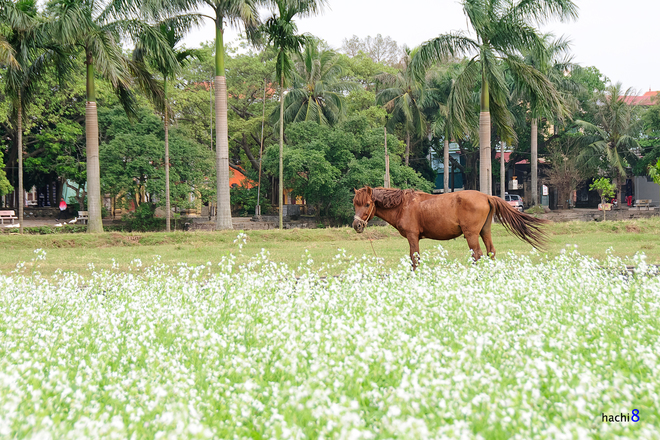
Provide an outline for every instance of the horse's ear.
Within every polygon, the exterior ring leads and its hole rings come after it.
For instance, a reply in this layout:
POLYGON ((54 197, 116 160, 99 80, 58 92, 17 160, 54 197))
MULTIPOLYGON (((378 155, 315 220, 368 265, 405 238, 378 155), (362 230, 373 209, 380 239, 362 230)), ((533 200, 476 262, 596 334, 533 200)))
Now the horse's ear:
POLYGON ((367 194, 371 197, 373 193, 373 191, 371 187, 367 186, 366 185, 367 194))

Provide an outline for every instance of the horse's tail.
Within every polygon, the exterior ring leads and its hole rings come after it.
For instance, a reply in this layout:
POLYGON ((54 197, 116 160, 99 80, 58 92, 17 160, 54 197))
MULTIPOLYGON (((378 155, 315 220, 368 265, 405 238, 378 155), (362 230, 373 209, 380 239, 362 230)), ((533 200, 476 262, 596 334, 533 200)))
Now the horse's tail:
POLYGON ((538 249, 544 250, 547 241, 547 237, 545 232, 540 229, 540 226, 548 223, 548 221, 531 216, 525 213, 521 213, 514 209, 502 199, 494 196, 490 196, 489 201, 492 210, 494 208, 494 214, 507 230, 514 235, 538 249))

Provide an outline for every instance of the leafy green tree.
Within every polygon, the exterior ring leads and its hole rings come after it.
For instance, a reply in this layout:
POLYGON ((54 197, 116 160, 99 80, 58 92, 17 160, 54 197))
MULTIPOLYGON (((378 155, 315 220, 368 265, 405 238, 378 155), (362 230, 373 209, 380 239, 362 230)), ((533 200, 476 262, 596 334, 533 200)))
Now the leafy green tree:
MULTIPOLYGON (((114 197, 123 196, 134 201, 137 207, 144 202, 164 204, 166 192, 165 168, 162 153, 166 136, 161 120, 146 107, 140 108, 132 123, 118 105, 109 109, 102 109, 99 113, 99 124, 103 141, 100 146, 100 155, 104 165, 101 178, 102 189, 114 197)), ((212 150, 194 141, 182 129, 174 128, 170 131, 170 178, 175 184, 171 189, 172 206, 179 208, 190 208, 189 198, 192 194, 206 202, 212 194, 208 191, 209 183, 213 179, 214 163, 212 150)))
POLYGON ((275 69, 274 50, 268 47, 259 52, 249 50, 245 53, 239 53, 227 59, 227 70, 232 73, 227 80, 229 89, 233 92, 228 96, 229 112, 230 165, 240 166, 250 173, 250 167, 255 176, 254 181, 258 180, 259 161, 262 133, 262 125, 264 130, 264 143, 269 143, 277 131, 272 125, 266 123, 265 117, 278 105, 275 100, 276 92, 271 81, 272 73, 275 69))
MULTIPOLYGON (((165 19, 156 26, 166 42, 169 48, 174 54, 174 64, 170 58, 162 59, 157 56, 152 56, 147 59, 163 78, 164 104, 162 109, 165 131, 164 153, 165 159, 164 165, 165 169, 165 191, 166 231, 170 233, 171 227, 170 181, 169 170, 169 130, 170 112, 168 96, 168 78, 172 80, 184 64, 189 62, 190 58, 201 56, 199 52, 193 49, 177 49, 176 47, 183 38, 185 34, 192 26, 197 24, 198 16, 190 14, 165 19)), ((140 48, 134 52, 134 59, 144 62, 145 54, 140 48)))
POLYGON ((642 115, 643 132, 638 141, 644 153, 643 157, 634 165, 633 172, 637 175, 643 175, 647 173, 650 168, 660 159, 660 97, 655 97, 655 103, 644 111, 642 115))
POLYGON ((417 138, 423 137, 426 130, 426 122, 422 110, 420 100, 423 93, 423 84, 412 74, 409 64, 411 57, 411 53, 408 49, 405 53, 402 69, 395 75, 385 73, 379 78, 386 84, 390 86, 380 92, 376 97, 377 104, 384 105, 391 116, 388 121, 388 127, 391 131, 400 123, 403 127, 406 139, 405 166, 409 165, 411 142, 411 134, 417 138))
POLYGON ((606 200, 614 196, 615 192, 615 187, 610 180, 602 177, 595 180, 590 186, 589 190, 591 191, 596 190, 601 198, 601 202, 603 214, 603 221, 606 217, 606 213, 605 206, 606 200))
POLYGON ((377 93, 383 88, 383 84, 379 79, 381 74, 386 73, 396 75, 398 69, 384 64, 375 62, 372 58, 360 51, 357 55, 351 56, 344 54, 340 55, 340 61, 343 67, 344 78, 356 82, 361 85, 367 90, 377 93))
POLYGON ((344 39, 342 45, 342 51, 353 58, 361 53, 367 55, 376 63, 383 64, 394 67, 398 67, 401 62, 402 57, 405 56, 405 51, 389 36, 384 37, 380 33, 374 37, 368 36, 362 40, 354 34, 350 39, 344 39))
MULTIPOLYGON (((0 167, 0 196, 3 196, 12 192, 14 189, 11 184, 7 178, 6 171, 0 167)), ((3 163, 3 155, 0 150, 0 164, 3 163)))
POLYGON ((641 130, 637 107, 626 103, 627 98, 634 93, 632 89, 623 90, 621 82, 606 88, 605 92, 598 94, 596 98, 598 102, 596 114, 594 116, 595 124, 580 120, 575 121, 577 125, 582 131, 581 141, 585 147, 580 156, 580 161, 587 165, 596 166, 600 165, 617 177, 618 189, 618 205, 622 207, 622 189, 627 173, 626 168, 637 160, 637 152, 640 146, 636 138, 641 130))
MULTIPOLYGON (((294 196, 301 196, 321 214, 348 221, 353 216, 350 189, 367 185, 378 186, 382 185, 385 160, 383 147, 384 135, 382 128, 369 128, 367 119, 363 116, 332 127, 324 126, 312 121, 291 124, 287 126, 284 156, 285 182, 292 190, 294 196)), ((404 151, 405 144, 392 135, 388 135, 388 145, 392 148, 391 175, 393 185, 404 188, 415 188, 429 192, 433 185, 412 169, 403 164, 399 155, 404 151)), ((264 164, 267 169, 275 170, 277 161, 277 152, 274 146, 267 150, 264 164)))
POLYGON ((656 184, 660 185, 660 159, 658 159, 658 160, 655 164, 648 167, 648 173, 649 177, 651 177, 656 184))
POLYGON ((284 105, 285 101, 284 90, 287 81, 293 74, 293 65, 291 54, 299 51, 309 37, 297 34, 297 26, 293 20, 296 15, 301 16, 313 15, 319 11, 324 2, 316 0, 274 0, 273 3, 278 12, 270 17, 265 24, 264 30, 269 42, 277 50, 276 61, 276 76, 280 84, 280 106, 277 115, 280 127, 279 183, 279 195, 278 199, 279 209, 279 228, 283 229, 283 182, 284 178, 283 169, 284 117, 284 105))
POLYGON ((530 144, 531 152, 531 181, 532 205, 538 205, 538 124, 540 118, 547 118, 559 122, 569 115, 568 104, 571 94, 578 91, 577 84, 566 77, 565 73, 573 65, 567 56, 570 48, 570 42, 564 38, 554 39, 552 34, 543 34, 541 47, 537 47, 535 51, 524 51, 524 61, 550 79, 555 88, 548 90, 554 95, 548 96, 542 91, 538 91, 525 82, 516 83, 517 96, 522 98, 525 102, 529 103, 531 122, 530 144))
MULTIPOLYGON (((477 122, 476 112, 461 113, 457 108, 456 101, 456 79, 460 74, 466 63, 449 63, 441 68, 431 72, 427 78, 422 101, 423 112, 428 115, 431 124, 430 131, 433 136, 443 139, 443 162, 447 170, 450 162, 449 147, 450 140, 454 138, 469 138, 469 126, 476 126, 477 122)), ((449 173, 445 172, 443 176, 443 184, 445 193, 449 191, 449 173)))
POLYGON ((5 1, 0 12, 0 16, 8 27, 9 38, 3 37, 0 45, 3 49, 2 54, 7 66, 5 85, 5 93, 11 98, 16 124, 16 148, 18 160, 18 208, 19 232, 23 234, 23 209, 24 205, 23 170, 23 120, 26 104, 30 103, 34 86, 34 82, 42 70, 44 63, 43 58, 39 58, 36 47, 36 40, 42 38, 41 31, 37 17, 36 1, 28 0, 22 0, 16 3, 9 1, 5 1))
MULTIPOLYGON (((303 52, 297 55, 297 60, 294 71, 292 72, 291 89, 284 99, 284 123, 308 121, 314 121, 322 125, 336 125, 345 115, 345 93, 358 88, 356 83, 344 79, 343 68, 341 63, 342 57, 334 51, 323 48, 320 42, 310 38, 305 45, 303 52)), ((279 118, 279 112, 273 113, 273 119, 279 118)))
POLYGON ((53 38, 70 49, 83 53, 86 67, 86 113, 85 122, 87 165, 87 184, 89 219, 88 232, 103 232, 101 209, 101 188, 100 179, 98 115, 96 101, 95 75, 99 74, 110 82, 115 90, 121 103, 129 114, 135 113, 136 102, 130 88, 135 83, 162 108, 163 90, 148 72, 143 64, 130 59, 122 54, 122 38, 126 37, 136 42, 136 49, 148 52, 165 63, 174 64, 173 54, 160 33, 139 18, 138 4, 134 2, 119 2, 98 0, 93 2, 82 0, 51 0, 47 6, 47 12, 52 22, 50 29, 53 38))
POLYGON ((461 111, 465 110, 474 83, 481 79, 480 120, 479 126, 480 162, 480 191, 491 194, 490 164, 491 132, 491 111, 501 126, 500 132, 506 132, 513 138, 510 116, 506 106, 508 93, 501 60, 519 81, 538 91, 539 96, 544 96, 550 99, 554 94, 553 86, 540 72, 523 62, 519 54, 522 49, 534 50, 542 48, 543 40, 533 25, 555 16, 564 19, 576 17, 577 6, 570 0, 540 0, 536 1, 522 0, 509 1, 501 0, 462 0, 463 9, 476 38, 470 38, 459 32, 444 34, 423 44, 416 53, 411 65, 420 77, 430 65, 455 57, 475 53, 456 82, 456 86, 463 98, 459 102, 461 111))

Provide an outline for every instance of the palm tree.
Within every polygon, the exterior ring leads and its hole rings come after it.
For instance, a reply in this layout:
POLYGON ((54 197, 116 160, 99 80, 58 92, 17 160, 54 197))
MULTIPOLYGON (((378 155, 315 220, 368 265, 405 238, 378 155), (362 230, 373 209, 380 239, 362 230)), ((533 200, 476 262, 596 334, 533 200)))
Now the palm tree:
POLYGON ((454 138, 463 138, 468 136, 469 127, 476 125, 477 120, 475 112, 470 111, 463 113, 458 111, 459 105, 455 82, 465 64, 452 62, 442 68, 432 72, 426 82, 421 102, 424 112, 431 114, 430 132, 437 137, 442 137, 444 145, 443 152, 443 162, 445 169, 443 176, 443 185, 445 193, 449 190, 449 175, 448 171, 450 162, 449 147, 450 140, 454 138))
POLYGON ((636 159, 640 146, 635 137, 639 128, 639 119, 636 114, 637 107, 627 104, 629 97, 634 95, 634 90, 630 88, 624 91, 621 82, 606 88, 604 92, 597 95, 597 109, 594 118, 596 123, 594 124, 581 120, 575 122, 583 132, 580 139, 586 147, 578 158, 584 164, 594 166, 602 159, 617 178, 618 194, 617 193, 618 206, 622 206, 622 187, 627 174, 626 168, 629 162, 636 159))
POLYGON ((186 10, 194 5, 201 6, 210 6, 214 12, 214 16, 199 14, 215 22, 216 33, 215 44, 215 102, 216 116, 215 121, 216 129, 216 144, 217 206, 216 229, 224 230, 233 228, 231 214, 229 180, 229 153, 227 107, 227 91, 224 59, 225 55, 224 36, 224 30, 226 25, 237 27, 242 24, 251 40, 256 41, 256 32, 260 23, 257 7, 266 4, 268 0, 183 0, 188 4, 181 7, 186 10))
POLYGON ((16 141, 18 170, 18 206, 19 234, 23 233, 24 198, 23 177, 23 119, 25 108, 25 103, 31 101, 34 83, 44 64, 37 54, 35 40, 41 37, 38 26, 36 3, 30 0, 22 0, 16 3, 5 2, 0 16, 9 28, 9 39, 4 36, 0 40, 0 60, 7 65, 5 92, 11 98, 13 109, 16 113, 16 129, 17 137, 16 141))
POLYGON ((569 115, 568 103, 571 99, 569 93, 577 91, 577 85, 563 74, 572 66, 571 60, 567 57, 570 47, 570 42, 563 38, 552 40, 553 34, 542 35, 543 45, 537 49, 542 52, 524 51, 524 59, 525 63, 535 68, 549 79, 555 87, 556 94, 549 99, 528 86, 525 82, 517 82, 516 87, 516 95, 528 102, 531 114, 531 140, 530 144, 531 152, 531 190, 532 196, 531 201, 532 205, 538 205, 538 122, 540 118, 551 118, 558 122, 569 115))
MULTIPOLYGON (((540 24, 553 16, 557 16, 561 19, 576 17, 577 6, 570 0, 513 0, 462 0, 462 6, 476 38, 469 38, 459 31, 442 35, 423 44, 416 53, 411 65, 419 78, 430 65, 454 57, 477 52, 469 61, 462 75, 457 79, 456 86, 464 95, 470 93, 472 85, 481 78, 479 134, 480 154, 480 191, 491 194, 490 146, 491 142, 491 113, 502 122, 510 118, 506 105, 508 93, 501 61, 508 66, 512 73, 538 91, 541 96, 552 96, 552 86, 546 78, 535 69, 525 64, 518 55, 521 50, 538 48, 542 46, 542 38, 532 24, 540 24)), ((515 136, 510 127, 507 131, 508 136, 515 136)))
MULTIPOLYGON (((192 57, 199 58, 200 54, 199 51, 192 49, 176 49, 177 45, 192 26, 198 23, 199 16, 192 14, 174 17, 163 20, 157 27, 170 49, 174 53, 176 64, 169 64, 169 59, 162 60, 158 58, 149 57, 149 60, 157 71, 162 75, 163 80, 164 103, 163 108, 165 143, 164 141, 165 157, 165 167, 166 229, 167 233, 171 231, 171 212, 170 189, 170 180, 169 173, 170 169, 169 148, 169 116, 170 112, 167 91, 168 78, 172 79, 181 67, 187 63, 192 57)), ((139 46, 134 52, 133 56, 135 60, 143 61, 145 55, 139 46)))
POLYGON ((160 86, 150 75, 142 64, 126 57, 122 53, 122 37, 128 37, 164 63, 174 63, 174 57, 160 33, 146 23, 137 18, 139 12, 136 3, 98 0, 53 0, 48 5, 47 11, 52 18, 51 33, 54 40, 84 53, 86 69, 86 90, 87 94, 85 123, 86 137, 88 209, 89 213, 88 232, 103 232, 101 205, 98 122, 95 88, 95 73, 100 74, 111 83, 127 113, 133 116, 136 106, 131 86, 134 81, 160 108, 163 100, 163 92, 160 86))
POLYGON ((411 134, 420 138, 424 133, 426 128, 426 122, 421 107, 420 101, 422 94, 423 84, 412 73, 410 67, 411 54, 410 50, 406 49, 402 68, 396 75, 385 73, 377 76, 380 81, 391 86, 378 93, 376 100, 376 105, 383 105, 391 116, 388 120, 389 130, 393 131, 397 124, 402 124, 406 135, 405 166, 409 165, 411 134))
MULTIPOLYGON (((359 87, 356 83, 342 80, 343 72, 340 55, 331 50, 321 48, 318 40, 310 39, 306 42, 303 52, 298 54, 291 80, 291 89, 285 98, 284 107, 284 123, 308 121, 314 121, 321 125, 332 126, 339 122, 345 113, 344 100, 344 92, 352 90, 359 87)), ((272 118, 279 118, 279 109, 273 113, 272 118)))
POLYGON ((62 52, 58 45, 48 40, 43 20, 39 18, 35 0, 20 0, 16 2, 5 2, 2 12, 2 17, 9 29, 9 36, 0 43, 6 45, 7 67, 5 87, 5 93, 11 98, 11 102, 16 119, 16 141, 18 169, 18 205, 19 233, 23 233, 24 196, 23 173, 23 119, 35 97, 35 88, 45 69, 51 64, 55 64, 57 68, 57 74, 62 78, 71 68, 67 54, 62 52))
POLYGON ((295 16, 307 16, 319 12, 325 0, 273 0, 273 4, 277 10, 277 14, 270 17, 265 23, 264 31, 269 41, 277 50, 276 63, 276 74, 280 84, 280 107, 277 116, 279 120, 280 130, 279 171, 279 192, 278 196, 279 210, 279 229, 283 228, 283 156, 284 118, 279 116, 284 114, 284 89, 288 78, 293 74, 293 63, 291 59, 291 53, 299 52, 302 47, 308 39, 308 36, 297 35, 297 25, 292 21, 295 16))

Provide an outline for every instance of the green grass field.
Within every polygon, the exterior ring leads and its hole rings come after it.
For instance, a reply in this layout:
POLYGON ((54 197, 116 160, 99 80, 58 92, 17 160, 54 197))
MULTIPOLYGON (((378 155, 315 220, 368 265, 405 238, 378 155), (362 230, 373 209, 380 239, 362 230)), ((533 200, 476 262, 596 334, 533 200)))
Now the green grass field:
MULTIPOLYGON (((314 262, 312 266, 317 269, 334 258, 338 249, 345 249, 349 255, 375 255, 384 259, 385 267, 395 267, 408 253, 408 243, 393 227, 368 227, 362 235, 349 228, 273 230, 265 231, 246 231, 247 241, 240 251, 235 241, 239 231, 207 232, 142 233, 69 234, 20 236, 16 234, 0 234, 0 245, 4 250, 0 256, 0 273, 7 274, 20 262, 30 262, 34 257, 34 250, 40 248, 46 250, 48 258, 40 263, 39 271, 46 275, 59 269, 84 273, 91 262, 97 270, 114 266, 126 270, 132 260, 139 259, 145 264, 151 264, 158 255, 162 263, 173 266, 182 261, 193 265, 218 262, 222 257, 233 253, 237 255, 239 265, 264 249, 269 252, 271 261, 286 263, 293 267, 298 266, 307 249, 314 262)), ((648 263, 660 264, 660 217, 624 222, 575 222, 550 224, 546 227, 549 237, 547 255, 555 256, 567 245, 577 245, 580 253, 599 259, 605 258, 608 249, 612 247, 614 255, 624 258, 639 252, 646 253, 648 263)), ((520 254, 528 254, 532 248, 508 233, 499 225, 494 225, 493 231, 494 241, 498 254, 502 255, 510 251, 520 254)), ((450 241, 421 240, 421 252, 441 245, 448 251, 449 258, 467 261, 468 249, 465 239, 461 237, 450 241)))
POLYGON ((371 227, 361 236, 348 228, 302 230, 199 233, 0 235, 0 388, 0 438, 160 438, 193 439, 228 438, 424 439, 595 438, 659 439, 659 426, 660 268, 646 264, 660 262, 660 218, 631 222, 548 224, 548 253, 538 253, 496 225, 494 232, 499 258, 470 264, 465 239, 441 242, 445 250, 428 252, 440 242, 422 240, 422 261, 417 272, 410 271, 407 242, 392 227, 371 227), (624 414, 636 417, 624 423, 603 422, 603 416, 624 414), (642 250, 648 257, 629 258, 642 250))
MULTIPOLYGON (((386 271, 380 259, 345 256, 331 247, 352 244, 354 252, 363 252, 369 241, 352 241, 348 230, 251 234, 245 253, 267 245, 278 259, 300 260, 299 249, 307 247, 322 260, 330 258, 336 278, 310 268, 306 256, 301 267, 278 264, 262 254, 237 269, 235 253, 209 265, 133 263, 129 269, 58 273, 46 277, 30 271, 31 262, 18 272, 0 278, 0 439, 356 439, 632 439, 660 439, 660 372, 659 269, 636 257, 634 274, 626 272, 625 261, 609 257, 598 261, 571 249, 549 259, 503 253, 498 259, 469 264, 438 251, 428 253, 415 273, 405 263, 386 271), (630 418, 624 422, 602 421, 621 413, 630 418)), ((145 236, 144 240, 180 239, 180 243, 98 248, 109 237, 81 237, 80 247, 51 249, 56 256, 35 252, 35 264, 62 265, 80 250, 74 267, 83 267, 85 258, 163 254, 168 258, 201 260, 214 249, 238 250, 227 233, 201 235, 145 236)), ((558 225, 552 248, 578 240, 591 250, 585 231, 604 240, 611 236, 628 237, 613 244, 634 243, 631 233, 613 234, 584 230, 585 225, 558 225)), ((388 266, 402 254, 401 242, 382 230, 374 248, 389 251, 388 266)), ((456 256, 465 255, 459 240, 450 251, 456 256)))

